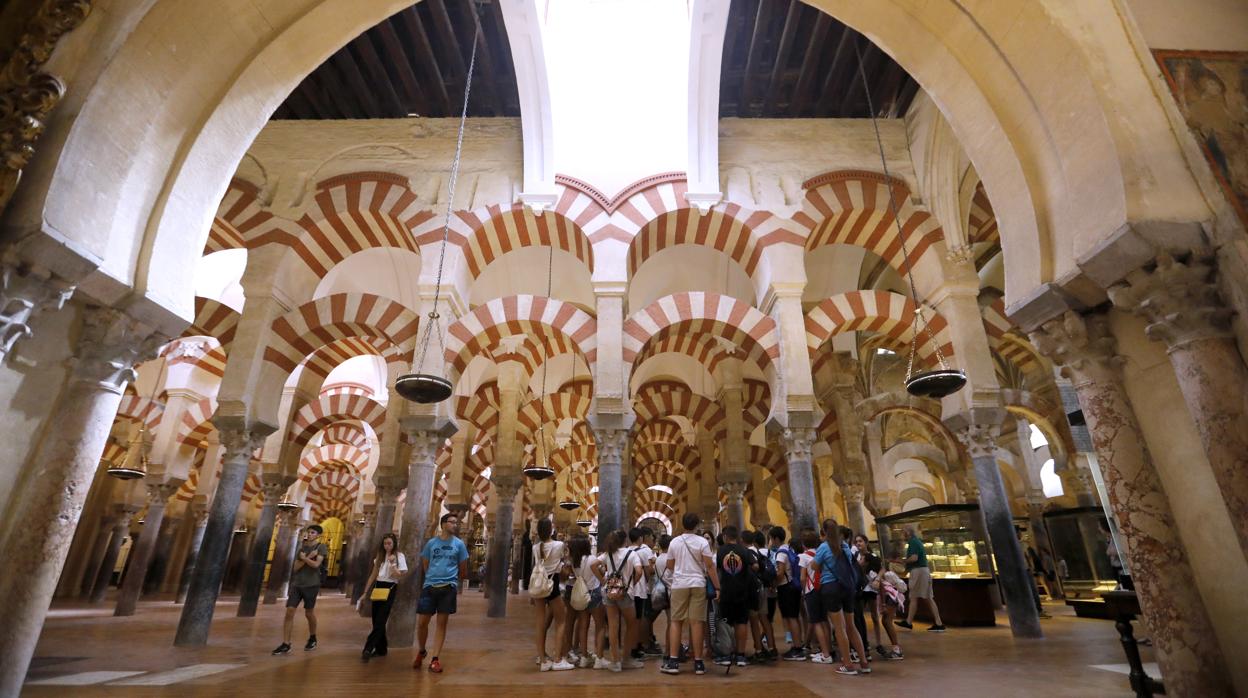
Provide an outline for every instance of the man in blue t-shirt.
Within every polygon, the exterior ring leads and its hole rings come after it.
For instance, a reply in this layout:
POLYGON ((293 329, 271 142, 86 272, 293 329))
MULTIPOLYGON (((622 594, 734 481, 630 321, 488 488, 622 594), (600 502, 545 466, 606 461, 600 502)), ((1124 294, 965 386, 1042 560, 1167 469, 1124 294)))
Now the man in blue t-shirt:
POLYGON ((458 581, 467 578, 467 566, 468 552, 464 543, 456 535, 459 530, 459 520, 456 513, 448 513, 441 518, 439 534, 428 541, 421 552, 423 584, 416 611, 420 616, 418 628, 418 648, 412 667, 418 670, 427 654, 426 645, 430 620, 436 614, 437 622, 433 652, 429 668, 432 673, 442 673, 439 655, 444 643, 449 615, 456 613, 458 581))

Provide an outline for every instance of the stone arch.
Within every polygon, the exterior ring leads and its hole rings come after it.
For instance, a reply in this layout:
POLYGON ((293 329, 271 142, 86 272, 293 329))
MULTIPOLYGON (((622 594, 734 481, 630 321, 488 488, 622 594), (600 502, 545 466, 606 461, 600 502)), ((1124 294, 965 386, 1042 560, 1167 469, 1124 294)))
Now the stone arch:
POLYGON ((298 410, 292 419, 287 439, 297 448, 303 448, 317 432, 341 420, 357 420, 368 423, 380 437, 384 423, 386 408, 369 396, 338 393, 322 396, 308 403, 298 410))
POLYGON ((189 407, 182 413, 175 437, 176 442, 193 447, 202 447, 203 441, 216 429, 211 420, 216 408, 216 400, 211 397, 204 397, 189 407))
POLYGON ((569 303, 553 299, 528 295, 516 295, 491 300, 462 316, 448 328, 444 356, 454 378, 458 379, 473 357, 486 352, 503 336, 520 333, 541 338, 543 329, 564 335, 574 343, 580 356, 591 368, 596 362, 596 321, 589 314, 569 303))
POLYGON ((940 449, 933 445, 919 442, 908 441, 896 444, 883 453, 881 460, 881 472, 892 475, 898 462, 905 459, 914 459, 922 461, 934 469, 936 473, 948 473, 950 469, 944 452, 940 449))
POLYGON ((546 396, 540 396, 522 406, 517 414, 517 421, 522 433, 531 438, 543 424, 570 418, 579 421, 587 418, 592 404, 592 397, 572 392, 557 392, 546 396))
POLYGON ((631 315, 624 324, 624 341, 623 360, 633 366, 647 343, 659 333, 670 328, 672 332, 702 332, 725 339, 750 353, 765 375, 774 375, 774 368, 779 356, 779 341, 774 320, 751 306, 733 298, 712 293, 684 292, 663 297, 631 315))
POLYGON ((634 398, 634 409, 638 419, 644 424, 652 420, 670 416, 681 416, 717 435, 724 427, 724 411, 714 402, 689 390, 687 386, 673 381, 652 381, 639 388, 634 398))
POLYGON ((341 421, 333 424, 323 430, 322 443, 327 445, 336 444, 350 445, 358 449, 368 448, 368 436, 364 429, 357 421, 341 421))
POLYGON ((265 363, 274 367, 284 376, 292 372, 299 363, 318 349, 337 340, 353 337, 380 337, 401 348, 404 354, 409 354, 414 345, 420 320, 411 312, 398 303, 369 294, 343 294, 332 295, 308 302, 278 318, 272 325, 273 339, 264 352, 265 363))
POLYGON ((728 204, 702 213, 698 209, 682 208, 662 212, 643 226, 629 242, 627 261, 627 278, 631 280, 636 272, 654 255, 665 249, 679 245, 698 245, 724 253, 741 267, 747 277, 754 278, 762 255, 763 245, 754 228, 764 223, 773 216, 767 211, 748 212, 736 204, 728 204))
MULTIPOLYGON (((807 313, 805 322, 808 351, 813 359, 826 341, 835 334, 852 331, 868 331, 891 338, 901 350, 906 351, 913 337, 915 315, 917 307, 909 297, 887 291, 866 291, 860 290, 838 294, 823 301, 807 313)), ((927 323, 927 330, 920 329, 919 358, 927 367, 937 363, 937 348, 947 361, 954 357, 951 333, 946 319, 934 310, 924 307, 923 318, 927 323)))
POLYGON ((207 242, 203 249, 202 256, 230 249, 240 249, 248 247, 247 240, 251 232, 273 218, 273 214, 266 210, 259 197, 260 191, 258 186, 246 180, 236 177, 231 179, 217 208, 217 212, 212 221, 207 242))
POLYGON ((475 280, 490 263, 510 252, 527 246, 548 246, 569 253, 581 262, 592 275, 594 268, 594 258, 592 244, 580 227, 571 219, 556 211, 535 212, 530 208, 518 204, 508 208, 493 205, 480 212, 459 212, 455 214, 473 231, 460 242, 469 277, 475 280))
POLYGON ((159 424, 165 409, 165 404, 151 399, 131 394, 125 394, 121 399, 117 412, 117 417, 126 419, 136 422, 141 422, 149 433, 153 432, 159 424))
POLYGON ((462 395, 455 398, 455 412, 456 416, 475 426, 480 434, 492 434, 499 421, 499 405, 500 395, 497 381, 490 381, 479 386, 473 395, 462 395))
POLYGON ((309 482, 316 473, 319 465, 323 463, 334 462, 347 464, 358 474, 363 472, 368 466, 370 455, 368 451, 363 448, 349 444, 339 443, 331 443, 312 449, 306 449, 300 460, 298 468, 298 479, 303 482, 309 482))
POLYGON ((228 352, 237 330, 238 323, 241 317, 240 313, 229 306, 212 299, 196 296, 194 300, 195 312, 195 319, 183 334, 184 337, 197 336, 205 336, 217 339, 224 352, 228 352))

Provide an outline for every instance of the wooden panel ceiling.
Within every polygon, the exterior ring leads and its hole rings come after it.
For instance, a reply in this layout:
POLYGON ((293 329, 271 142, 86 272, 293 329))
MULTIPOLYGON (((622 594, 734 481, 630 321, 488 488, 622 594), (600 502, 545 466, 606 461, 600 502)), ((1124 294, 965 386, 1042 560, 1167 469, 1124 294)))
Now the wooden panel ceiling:
MULTIPOLYGON (((416 115, 424 117, 454 117, 460 114, 467 71, 477 19, 472 0, 425 0, 379 23, 346 45, 304 79, 272 116, 276 119, 347 119, 394 118, 416 115)), ((479 42, 476 67, 469 107, 469 117, 520 116, 518 93, 507 33, 498 2, 486 2, 482 7, 480 18, 483 40, 479 42)))
POLYGON ((720 115, 726 117, 775 118, 869 118, 866 95, 858 70, 858 54, 860 50, 877 117, 893 118, 904 114, 919 88, 915 80, 869 40, 830 16, 797 0, 731 0, 721 73, 720 115))

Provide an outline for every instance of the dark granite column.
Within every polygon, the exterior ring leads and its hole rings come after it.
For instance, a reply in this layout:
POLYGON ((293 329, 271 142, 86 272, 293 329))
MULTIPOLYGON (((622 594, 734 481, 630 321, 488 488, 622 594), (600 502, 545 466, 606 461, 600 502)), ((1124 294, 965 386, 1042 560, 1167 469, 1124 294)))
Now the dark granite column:
POLYGON ((161 479, 147 483, 147 509, 144 521, 144 531, 131 552, 129 565, 114 612, 114 616, 129 616, 134 614, 154 552, 160 539, 160 530, 164 520, 164 514, 169 497, 173 495, 182 484, 182 479, 164 480, 162 475, 161 479))
POLYGON ((262 477, 263 504, 256 528, 256 533, 243 578, 240 602, 236 613, 236 617, 253 617, 256 613, 273 536, 274 526, 277 513, 277 505, 290 483, 279 473, 265 473, 262 477))
POLYGON ((206 645, 215 608, 224 575, 236 517, 247 475, 252 453, 261 446, 265 437, 274 430, 272 426, 260 424, 247 424, 244 418, 221 416, 219 407, 218 414, 214 419, 225 453, 217 486, 211 505, 202 543, 191 576, 190 584, 177 629, 174 644, 182 647, 206 645))
POLYGON ((180 522, 170 518, 167 510, 143 586, 140 598, 144 598, 160 591, 166 577, 173 546, 178 534, 180 522))
POLYGON ((987 529, 988 538, 997 564, 998 579, 1014 636, 1022 638, 1039 638, 1043 637, 1032 593, 1031 579, 1014 528, 1010 504, 996 459, 996 438, 1000 426, 994 421, 989 423, 972 423, 961 425, 955 432, 971 456, 979 489, 979 504, 987 529))
POLYGON ((96 571, 89 597, 89 603, 96 604, 102 602, 105 596, 122 547, 126 538, 129 534, 130 521, 134 514, 138 511, 137 507, 120 507, 112 526, 107 549, 103 559, 96 571))
POLYGON ((97 575, 110 547, 113 530, 120 515, 116 513, 110 513, 101 517, 86 567, 80 580, 77 595, 82 598, 89 598, 92 593, 97 575))
POLYGON ((184 603, 198 558, 205 532, 209 513, 208 502, 197 497, 191 504, 191 514, 194 518, 194 526, 175 595, 175 603, 184 603))
POLYGON ((506 616, 508 571, 511 566, 511 558, 515 499, 521 485, 520 475, 513 473, 500 473, 496 471, 491 475, 492 489, 491 496, 498 497, 494 528, 491 532, 487 561, 487 585, 489 589, 487 616, 493 618, 501 618, 506 616))
POLYGON ((1199 696, 1230 695, 1234 692, 1226 662, 1196 584, 1195 574, 1178 534, 1178 529, 1121 377, 1114 338, 1103 314, 1081 316, 1069 311, 1030 334, 1037 348, 1059 366, 1075 387, 1095 449, 1107 496, 1127 545, 1126 550, 1144 620, 1152 635, 1168 695, 1199 696))
POLYGON ((366 506, 363 513, 363 517, 365 521, 361 537, 361 545, 358 550, 354 563, 356 570, 356 578, 362 581, 353 588, 351 598, 353 604, 358 601, 363 592, 363 583, 370 573, 371 555, 376 549, 370 549, 376 527, 376 511, 366 506))
POLYGON ((428 430, 410 429, 406 420, 404 426, 411 448, 408 469, 408 480, 399 549, 403 552, 413 572, 400 579, 388 624, 388 640, 393 647, 410 647, 414 644, 417 614, 416 608, 423 579, 420 573, 419 557, 429 534, 427 527, 432 504, 438 447, 448 438, 447 430, 428 430))
MULTIPOLYGON (((598 530, 599 546, 601 547, 606 535, 624 525, 625 514, 622 487, 622 458, 628 431, 621 429, 594 429, 594 435, 597 443, 599 476, 598 509, 598 530)), ((503 528, 501 515, 499 529, 503 528)), ((507 527, 511 525, 511 519, 508 519, 507 527)))
POLYGON ((164 338, 154 335, 151 329, 110 308, 89 307, 81 311, 78 341, 68 379, 57 398, 26 466, 35 470, 12 499, 10 521, 20 522, 22 536, 11 536, 0 556, 9 571, 0 582, 0 597, 5 601, 4 621, 0 628, 0 695, 15 695, 20 691, 90 487, 95 475, 126 384, 134 379, 133 364, 154 355, 164 338))
POLYGON ((265 605, 276 604, 279 594, 286 588, 293 565, 295 535, 298 527, 298 518, 301 513, 300 508, 286 511, 279 511, 277 515, 278 522, 277 542, 269 575, 268 582, 263 599, 265 605))
POLYGON ((804 528, 818 529, 818 509, 816 499, 814 473, 812 463, 812 450, 814 439, 814 430, 802 428, 785 428, 779 435, 779 442, 784 452, 789 474, 789 485, 793 511, 792 527, 797 534, 804 528))

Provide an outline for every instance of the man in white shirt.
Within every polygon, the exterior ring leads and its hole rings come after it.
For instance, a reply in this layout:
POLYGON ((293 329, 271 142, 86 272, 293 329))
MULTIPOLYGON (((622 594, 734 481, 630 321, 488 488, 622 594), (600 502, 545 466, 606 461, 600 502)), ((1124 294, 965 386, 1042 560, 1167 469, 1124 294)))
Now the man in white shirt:
POLYGON ((662 673, 679 674, 678 661, 682 628, 684 621, 691 621, 695 674, 705 674, 705 664, 703 658, 707 611, 706 585, 708 578, 714 591, 718 592, 719 584, 715 559, 706 540, 696 533, 700 520, 696 513, 691 512, 684 515, 682 522, 684 533, 673 540, 668 550, 667 568, 673 572, 670 593, 671 621, 667 629, 668 653, 661 668, 662 673))
POLYGON ((630 586, 630 594, 634 600, 637 621, 632 653, 634 659, 641 660, 648 656, 655 657, 663 655, 653 638, 652 617, 649 598, 651 585, 656 574, 656 557, 652 549, 653 533, 648 528, 635 527, 629 532, 630 544, 636 558, 640 563, 644 574, 630 586))

